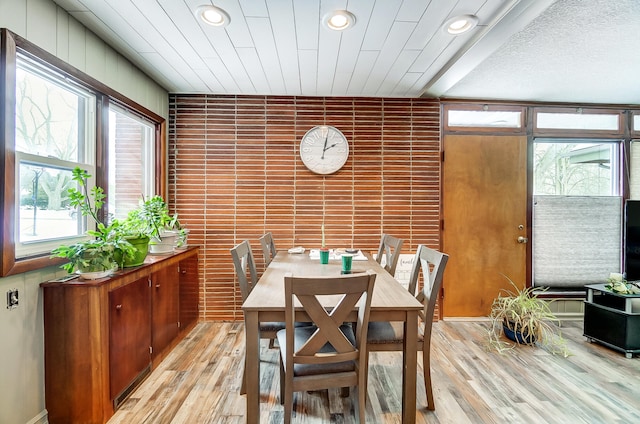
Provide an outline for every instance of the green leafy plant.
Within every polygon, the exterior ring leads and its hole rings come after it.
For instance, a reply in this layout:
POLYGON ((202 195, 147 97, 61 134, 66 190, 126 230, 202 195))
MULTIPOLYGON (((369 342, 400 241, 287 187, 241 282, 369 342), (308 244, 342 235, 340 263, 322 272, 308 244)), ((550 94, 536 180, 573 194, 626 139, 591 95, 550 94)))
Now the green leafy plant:
POLYGON ((118 266, 114 256, 119 252, 121 256, 133 257, 136 250, 125 238, 119 221, 114 220, 107 226, 98 219, 98 213, 105 202, 106 196, 102 187, 94 187, 88 189, 87 181, 90 176, 86 170, 76 167, 72 172, 72 180, 76 182, 80 189, 73 187, 68 190, 70 205, 79 209, 83 216, 92 218, 96 224, 96 230, 87 230, 86 235, 91 238, 68 245, 62 245, 51 251, 51 257, 65 258, 70 261, 60 267, 71 273, 77 270, 84 272, 96 272, 110 270, 118 266))
POLYGON ((149 236, 161 239, 163 231, 172 230, 178 232, 185 230, 180 223, 177 214, 170 215, 167 204, 161 196, 157 195, 147 199, 142 199, 138 208, 129 212, 125 225, 130 229, 149 236))
POLYGON ((567 358, 569 354, 565 340, 562 336, 559 326, 560 321, 549 308, 549 302, 537 297, 546 290, 542 289, 526 288, 519 289, 513 281, 505 276, 513 287, 514 291, 502 290, 492 304, 490 316, 491 323, 488 330, 489 346, 501 352, 514 347, 519 344, 537 345, 544 348, 553 354, 560 354, 567 358), (505 331, 504 327, 522 336, 513 343, 507 343, 500 337, 505 331))
POLYGON ((640 285, 636 282, 629 282, 625 279, 623 275, 618 273, 611 273, 607 280, 607 284, 605 284, 605 288, 615 293, 624 294, 640 294, 640 285))

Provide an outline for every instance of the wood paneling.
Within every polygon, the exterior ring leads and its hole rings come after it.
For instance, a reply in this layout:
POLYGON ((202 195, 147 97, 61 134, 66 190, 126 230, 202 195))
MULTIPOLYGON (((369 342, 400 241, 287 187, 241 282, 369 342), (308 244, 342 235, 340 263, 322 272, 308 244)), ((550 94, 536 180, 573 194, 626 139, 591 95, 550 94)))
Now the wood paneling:
POLYGON ((237 288, 229 248, 248 238, 254 247, 259 270, 263 262, 257 239, 266 232, 272 231, 277 249, 301 245, 307 248, 319 247, 324 212, 326 239, 328 247, 355 246, 371 252, 376 251, 383 231, 405 239, 403 253, 413 253, 420 243, 439 249, 440 189, 440 124, 439 101, 431 99, 402 99, 189 95, 171 95, 169 131, 169 204, 190 230, 189 243, 201 246, 200 268, 205 280, 201 290, 200 318, 206 320, 242 320, 241 297, 237 288), (304 167, 298 152, 300 139, 311 127, 324 124, 337 126, 350 142, 350 156, 344 167, 335 174, 324 176, 313 174, 304 167))

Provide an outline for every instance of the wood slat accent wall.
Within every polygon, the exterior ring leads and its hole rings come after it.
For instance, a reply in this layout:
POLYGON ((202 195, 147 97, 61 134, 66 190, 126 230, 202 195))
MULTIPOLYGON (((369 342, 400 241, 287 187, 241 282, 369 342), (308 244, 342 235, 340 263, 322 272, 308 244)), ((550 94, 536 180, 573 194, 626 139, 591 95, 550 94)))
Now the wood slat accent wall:
POLYGON ((368 251, 377 250, 381 234, 385 232, 405 239, 403 253, 413 253, 418 243, 440 248, 440 105, 437 99, 331 98, 305 97, 188 95, 176 94, 169 98, 169 203, 190 230, 189 244, 201 245, 200 265, 203 276, 200 310, 200 320, 242 320, 241 301, 229 249, 246 238, 251 242, 259 273, 263 271, 263 260, 258 237, 271 230, 278 249, 300 246, 315 248, 320 247, 322 222, 324 214, 326 245, 331 248, 353 246, 368 251), (298 150, 301 137, 314 125, 333 125, 344 133, 350 144, 350 154, 346 165, 334 175, 322 176, 309 172, 300 160, 298 150))

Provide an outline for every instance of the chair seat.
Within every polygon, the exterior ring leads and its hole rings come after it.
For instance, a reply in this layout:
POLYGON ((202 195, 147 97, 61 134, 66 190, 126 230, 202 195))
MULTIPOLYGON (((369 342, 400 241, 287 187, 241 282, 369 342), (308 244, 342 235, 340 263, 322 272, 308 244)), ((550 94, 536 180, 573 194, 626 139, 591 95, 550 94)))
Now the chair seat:
MULTIPOLYGON (((322 375, 320 374, 347 372, 355 371, 355 361, 347 361, 343 362, 326 364, 294 364, 294 375, 299 376, 322 375)), ((294 351, 297 351, 311 336, 318 328, 314 325, 309 325, 305 326, 296 326, 295 330, 294 351)), ((355 346, 355 336, 352 328, 350 324, 345 324, 339 327, 350 342, 355 346)), ((280 330, 277 334, 278 345, 282 346, 286 346, 286 330, 280 330)), ((331 353, 336 351, 331 344, 327 343, 317 352, 322 353, 331 353)), ((284 365, 286 366, 286 355, 281 347, 281 356, 284 365)))
MULTIPOLYGON (((404 337, 403 330, 403 323, 399 322, 371 321, 368 326, 367 339, 367 344, 403 344, 404 337)), ((418 343, 422 343, 424 340, 424 329, 423 325, 418 325, 418 343)))
MULTIPOLYGON (((285 328, 285 322, 261 322, 259 327, 261 332, 271 332, 275 333, 285 328)), ((312 325, 311 323, 305 322, 296 322, 295 325, 297 327, 304 327, 312 325)))
POLYGON ((261 322, 259 326, 261 332, 276 332, 280 330, 285 328, 285 323, 283 322, 261 322))

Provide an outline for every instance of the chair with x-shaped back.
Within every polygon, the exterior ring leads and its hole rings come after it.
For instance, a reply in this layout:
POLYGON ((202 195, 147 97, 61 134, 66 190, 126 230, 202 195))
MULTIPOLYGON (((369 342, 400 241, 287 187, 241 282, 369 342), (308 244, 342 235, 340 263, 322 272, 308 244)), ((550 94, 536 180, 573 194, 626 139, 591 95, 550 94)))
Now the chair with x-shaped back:
POLYGON ((285 296, 285 318, 286 328, 277 333, 281 356, 280 367, 281 401, 284 405, 284 424, 290 423, 293 406, 293 393, 308 390, 313 391, 323 389, 357 387, 359 416, 360 422, 365 424, 366 376, 366 369, 361 365, 366 364, 366 334, 368 326, 371 301, 376 274, 370 270, 364 273, 332 277, 295 277, 288 273, 284 278, 285 296), (340 300, 328 312, 318 299, 328 295, 338 296, 340 300), (305 313, 315 325, 302 327, 295 325, 296 313, 305 313), (355 308, 358 312, 355 329, 348 320, 353 320, 348 316, 355 308), (296 298, 302 307, 298 308, 295 302, 296 298))

